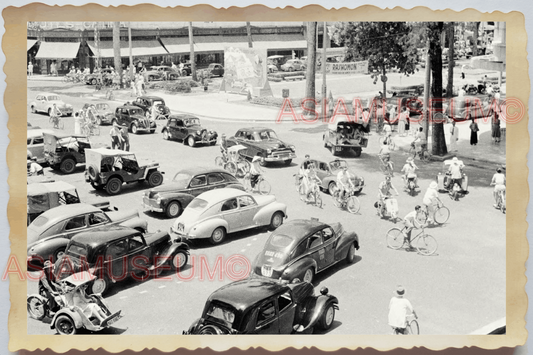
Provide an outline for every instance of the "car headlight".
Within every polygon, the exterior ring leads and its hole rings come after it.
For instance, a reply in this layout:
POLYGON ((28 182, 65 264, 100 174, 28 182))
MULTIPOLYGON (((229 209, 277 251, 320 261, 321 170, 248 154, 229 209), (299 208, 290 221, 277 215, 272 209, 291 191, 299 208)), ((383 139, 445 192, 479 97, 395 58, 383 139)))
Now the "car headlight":
POLYGON ((201 133, 200 129, 199 131, 198 129, 196 132, 196 135, 200 135, 201 133))
POLYGON ((157 195, 156 199, 156 203, 159 204, 161 203, 161 196, 157 195))
POLYGON ((294 145, 290 145, 289 147, 294 153, 295 151, 295 146, 294 145))
POLYGON ((267 149, 267 154, 269 154, 269 156, 272 152, 272 150, 271 149, 267 149))

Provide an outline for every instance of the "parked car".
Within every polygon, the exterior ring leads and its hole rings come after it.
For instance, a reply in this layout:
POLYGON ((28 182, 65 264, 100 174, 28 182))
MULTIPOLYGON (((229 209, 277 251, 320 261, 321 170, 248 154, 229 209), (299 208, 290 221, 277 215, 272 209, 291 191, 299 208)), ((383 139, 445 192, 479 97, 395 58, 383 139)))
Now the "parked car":
POLYGON ((290 281, 301 280, 311 283, 316 274, 343 260, 353 264, 355 257, 355 250, 359 250, 359 240, 356 233, 345 231, 341 223, 326 224, 317 220, 291 220, 273 232, 265 244, 263 250, 256 258, 253 263, 252 270, 257 275, 270 278, 290 281))
POLYGON ((127 151, 100 148, 96 149, 86 149, 86 162, 85 181, 90 183, 93 188, 97 190, 105 189, 109 195, 115 195, 120 193, 123 183, 141 182, 146 181, 152 187, 161 185, 163 181, 162 173, 158 171, 159 167, 158 163, 154 162, 141 166, 133 153, 127 151))
POLYGON ((27 129, 27 159, 30 160, 34 157, 36 158, 38 163, 41 164, 46 163, 46 160, 44 150, 44 133, 54 134, 53 130, 37 128, 35 129, 27 129))
POLYGON ((174 139, 182 141, 184 144, 188 144, 191 148, 199 144, 203 144, 216 145, 218 135, 215 131, 202 128, 199 118, 195 116, 187 114, 177 114, 168 116, 167 124, 162 128, 163 137, 165 140, 174 139))
POLYGON ((220 76, 220 77, 224 76, 224 67, 220 64, 214 63, 210 63, 207 69, 207 71, 209 74, 209 76, 220 76))
POLYGON ((353 151, 356 157, 360 157, 363 147, 367 147, 368 139, 366 135, 370 130, 370 125, 361 121, 354 122, 347 120, 344 118, 338 118, 333 122, 329 123, 326 131, 323 136, 324 147, 330 150, 333 155, 335 156, 342 153, 353 151))
POLYGON ((335 311, 338 307, 338 299, 334 296, 328 294, 329 290, 325 287, 321 288, 320 295, 316 296, 312 285, 305 282, 290 284, 283 284, 268 280, 247 279, 231 283, 222 287, 211 294, 206 302, 201 318, 195 321, 184 334, 212 335, 231 334, 288 334, 295 333, 300 334, 313 332, 315 327, 323 331, 330 329, 333 324, 335 316, 335 311))
POLYGON ((482 101, 479 97, 471 96, 465 96, 452 98, 450 102, 444 104, 444 113, 448 118, 458 122, 469 120, 472 118, 479 119, 486 117, 490 117, 494 115, 494 106, 492 102, 482 101))
POLYGON ((143 75, 146 81, 163 80, 176 80, 180 76, 178 72, 171 67, 167 66, 152 66, 149 70, 144 72, 143 75))
POLYGON ((61 280, 82 269, 89 270, 97 279, 92 283, 91 291, 95 294, 105 294, 109 289, 112 283, 118 282, 130 276, 139 281, 143 281, 150 275, 156 274, 164 269, 169 268, 174 271, 181 270, 187 263, 189 252, 189 246, 182 242, 173 242, 167 232, 159 232, 148 234, 144 234, 132 228, 117 226, 102 228, 91 232, 80 233, 73 237, 69 243, 63 256, 55 265, 54 275, 57 280, 61 280))
POLYGON ((106 103, 99 103, 95 104, 91 103, 85 103, 82 109, 87 111, 90 107, 90 111, 92 111, 95 117, 94 118, 96 124, 99 125, 107 124, 111 124, 115 118, 115 113, 111 110, 109 105, 106 103))
POLYGON ((128 130, 134 134, 141 132, 145 132, 154 133, 157 127, 155 121, 149 115, 145 115, 142 108, 125 104, 125 105, 117 107, 115 111, 115 117, 112 121, 113 124, 116 123, 120 125, 126 124, 128 126, 128 130))
POLYGON ((42 112, 47 113, 50 117, 53 105, 56 104, 57 108, 62 112, 62 116, 72 116, 73 113, 73 109, 72 105, 64 103, 61 99, 59 95, 51 93, 39 93, 36 97, 35 101, 31 102, 30 107, 32 113, 42 112))
POLYGON ((192 71, 192 68, 190 63, 184 63, 183 68, 181 70, 181 76, 187 76, 191 75, 192 71))
POLYGON ((74 172, 76 168, 76 164, 85 164, 85 149, 91 148, 91 144, 87 136, 77 135, 61 135, 44 133, 44 150, 45 158, 48 164, 52 169, 60 171, 65 174, 70 174, 74 172))
POLYGON ((267 72, 270 73, 277 73, 279 71, 277 66, 272 62, 268 62, 267 65, 267 72))
MULTIPOLYGON (((336 159, 332 161, 328 162, 312 159, 308 160, 315 165, 316 169, 316 173, 317 177, 321 180, 319 187, 329 193, 333 196, 333 192, 335 191, 337 187, 336 185, 337 175, 344 167, 348 167, 347 162, 344 160, 336 159)), ((357 175, 353 170, 349 169, 348 170, 352 178, 351 179, 355 187, 354 192, 357 193, 361 192, 364 186, 364 178, 357 175)))
POLYGON ((285 64, 281 65, 281 70, 284 71, 290 71, 288 72, 297 71, 301 71, 306 69, 306 62, 303 61, 298 59, 290 59, 285 62, 285 64))
POLYGON ((165 213, 167 217, 172 218, 178 217, 194 198, 207 191, 229 187, 239 189, 244 191, 242 184, 232 175, 223 169, 217 168, 196 167, 179 171, 174 177, 171 183, 145 191, 143 198, 143 204, 144 208, 154 212, 165 213))
POLYGON ((170 109, 166 106, 165 102, 161 97, 155 96, 139 96, 133 103, 133 105, 141 108, 146 116, 147 117, 151 116, 151 111, 153 104, 158 108, 159 114, 167 118, 170 114, 170 109))
MULTIPOLYGON (((89 74, 85 76, 85 80, 86 84, 92 85, 96 85, 98 81, 98 79, 99 73, 94 73, 90 74, 89 74)), ((114 70, 110 68, 103 68, 102 70, 101 68, 102 80, 103 80, 108 76, 114 72, 114 70)))
POLYGON ((270 162, 283 162, 288 166, 296 157, 294 145, 288 145, 280 140, 272 129, 259 127, 254 127, 250 128, 244 128, 237 131, 234 137, 227 138, 228 147, 240 144, 247 148, 239 152, 245 157, 251 159, 258 155, 261 159, 260 164, 263 166, 270 162))
POLYGON ((86 231, 90 231, 103 226, 120 225, 134 228, 143 233, 147 231, 147 222, 139 217, 139 212, 136 210, 120 211, 112 211, 107 213, 95 206, 83 203, 76 203, 59 206, 46 211, 36 218, 27 228, 27 249, 28 263, 41 265, 45 260, 51 260, 55 261, 62 256, 69 241, 75 234, 86 231))
POLYGON ((177 218, 170 230, 171 235, 184 239, 208 239, 214 245, 219 244, 223 241, 228 233, 259 227, 268 226, 272 229, 278 228, 286 217, 286 205, 277 201, 274 195, 252 195, 244 191, 230 188, 225 188, 202 193, 189 204, 181 216, 177 218))

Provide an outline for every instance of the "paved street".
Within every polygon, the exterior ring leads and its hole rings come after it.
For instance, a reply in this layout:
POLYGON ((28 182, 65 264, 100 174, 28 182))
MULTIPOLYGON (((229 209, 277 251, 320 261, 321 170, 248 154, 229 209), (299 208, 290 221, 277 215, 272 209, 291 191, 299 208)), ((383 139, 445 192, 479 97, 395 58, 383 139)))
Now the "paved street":
MULTIPOLYGON (((217 118, 217 105, 223 106, 222 116, 230 115, 229 108, 253 112, 255 107, 215 101, 232 95, 209 94, 213 101, 205 100, 197 111, 189 104, 183 104, 186 112, 197 112, 204 127, 232 137, 238 128, 258 125, 273 128, 281 139, 296 146, 297 159, 289 166, 273 165, 266 168, 265 178, 272 184, 272 194, 288 206, 288 219, 315 217, 327 222, 341 222, 346 229, 358 232, 361 246, 355 264, 340 263, 317 276, 314 282, 316 293, 324 285, 339 299, 339 308, 330 334, 389 334, 391 329, 387 324, 388 305, 397 284, 403 284, 407 290, 406 296, 411 302, 420 318, 421 334, 466 334, 505 316, 505 215, 493 208, 492 188, 488 186, 495 169, 469 166, 465 170, 469 177, 469 194, 456 203, 445 194, 440 195, 452 214, 447 224, 425 230, 437 239, 439 247, 435 255, 423 256, 415 252, 388 249, 384 233, 396 224, 377 216, 374 203, 377 199, 377 188, 383 178, 376 155, 379 149, 378 136, 374 133, 360 158, 346 157, 349 165, 365 178, 366 185, 359 197, 362 209, 355 216, 334 206, 330 195, 323 193, 324 207, 320 209, 300 202, 292 177, 306 153, 317 159, 333 160, 331 153, 323 147, 322 138, 325 127, 322 123, 296 125, 287 120, 280 124, 269 121, 253 122, 253 115, 245 122, 240 111, 233 120, 217 118)), ((200 280, 198 260, 202 256, 213 263, 219 254, 226 259, 234 254, 243 255, 252 262, 271 232, 260 229, 230 235, 222 245, 213 248, 207 241, 194 243, 188 268, 182 272, 182 279, 194 273, 190 281, 180 280, 173 274, 170 280, 151 280, 141 283, 130 281, 115 285, 106 297, 112 310, 121 309, 124 317, 107 332, 133 334, 179 334, 201 315, 205 301, 209 294, 231 280, 214 281, 200 280)), ((158 161, 167 183, 181 169, 198 165, 211 166, 220 151, 218 146, 190 148, 180 142, 163 140, 161 132, 162 120, 155 134, 130 135, 131 149, 140 161, 158 161)), ((45 174, 53 179, 66 181, 76 186, 83 202, 100 198, 107 199, 120 210, 137 208, 148 222, 150 232, 168 229, 174 221, 157 214, 142 211, 142 195, 148 185, 134 184, 124 187, 121 195, 110 197, 93 189, 83 178, 84 166, 79 166, 76 173, 66 176, 45 167, 45 174)), ((59 92, 65 102, 72 104, 77 111, 87 102, 102 102, 101 94, 94 96, 92 87, 53 81, 36 80, 28 82, 28 104, 39 91, 59 92)), ((403 191, 401 178, 397 173, 392 182, 401 194, 397 197, 401 218, 421 203, 425 190, 443 168, 442 162, 418 162, 421 191, 413 198, 403 191)), ((28 318, 28 334, 51 334, 48 324, 28 318)), ((28 105, 28 123, 49 129, 48 115, 31 113, 28 105)), ((162 94, 173 111, 180 112, 178 103, 188 101, 188 96, 162 94)), ((101 126, 101 136, 91 137, 93 144, 110 145, 109 126, 101 126)), ((398 171, 408 156, 404 151, 396 151, 391 156, 398 171)), ((64 132, 74 133, 74 118, 66 117, 64 132)), ((36 283, 28 282, 28 294, 36 292, 36 283)), ((127 95, 123 94, 111 106, 118 106, 127 95)), ((276 109, 256 109, 264 115, 270 110, 275 114, 276 109)), ((200 103, 201 98, 191 95, 190 99, 200 103)))

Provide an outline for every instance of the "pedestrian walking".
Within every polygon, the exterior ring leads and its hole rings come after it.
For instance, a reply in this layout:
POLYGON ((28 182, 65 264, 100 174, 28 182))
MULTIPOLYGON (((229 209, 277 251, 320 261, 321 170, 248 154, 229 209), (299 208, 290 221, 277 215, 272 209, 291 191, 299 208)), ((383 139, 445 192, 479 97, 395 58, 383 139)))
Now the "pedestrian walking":
POLYGON ((137 85, 137 94, 138 96, 142 96, 143 94, 143 88, 144 82, 142 73, 137 76, 136 87, 137 85))
POLYGON ((470 125, 471 134, 470 139, 470 144, 475 146, 478 142, 478 133, 477 133, 479 130, 478 124, 476 123, 475 118, 472 118, 471 121, 472 121, 470 125))
POLYGON ((115 121, 110 131, 112 149, 122 149, 122 137, 120 127, 115 121))
POLYGON ((127 151, 131 150, 130 149, 130 144, 128 130, 128 125, 124 123, 123 122, 121 130, 122 144, 122 150, 127 151))
POLYGON ((449 152, 457 151, 457 143, 458 139, 459 129, 456 125, 456 121, 452 121, 452 125, 450 128, 450 137, 449 152))
POLYGON ((499 116, 498 112, 495 112, 493 117, 492 130, 492 136, 493 142, 498 143, 500 143, 501 136, 500 123, 499 116))
POLYGON ((405 106, 402 110, 402 111, 399 116, 398 121, 399 119, 398 126, 398 132, 401 138, 402 137, 406 135, 406 127, 408 124, 407 117, 408 117, 405 106))
POLYGON ((465 79, 465 65, 462 65, 461 72, 461 79, 465 79))
POLYGON ((415 318, 418 318, 415 311, 412 306, 409 300, 404 297, 405 293, 405 289, 403 286, 399 285, 394 293, 394 295, 391 299, 389 305, 388 323, 393 328, 393 334, 398 335, 398 334, 407 335, 407 317, 413 314, 415 318))
POLYGON ((34 76, 33 75, 33 65, 31 61, 28 64, 28 69, 27 67, 28 73, 28 77, 34 76))
POLYGON ((135 76, 131 81, 130 83, 131 91, 130 96, 135 97, 139 96, 137 94, 136 80, 135 76))

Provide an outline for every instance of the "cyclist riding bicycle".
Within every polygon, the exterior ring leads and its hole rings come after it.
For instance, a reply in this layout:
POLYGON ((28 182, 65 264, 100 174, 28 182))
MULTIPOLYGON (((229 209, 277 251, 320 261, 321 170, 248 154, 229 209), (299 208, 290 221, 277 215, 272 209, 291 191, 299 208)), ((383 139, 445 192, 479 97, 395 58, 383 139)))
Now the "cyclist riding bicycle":
POLYGON ((50 116, 53 123, 53 128, 59 128, 59 117, 62 116, 62 112, 59 109, 55 103, 54 103, 52 108, 51 111, 50 116))
POLYGON ((416 205, 414 211, 412 211, 405 216, 403 220, 405 226, 402 230, 409 247, 411 243, 411 233, 414 228, 420 229, 427 226, 427 217, 423 211, 420 205, 416 205))
POLYGON ((461 161, 460 163, 457 157, 452 158, 452 162, 449 167, 448 172, 450 176, 448 187, 451 190, 455 184, 458 184, 461 188, 462 190, 462 184, 461 184, 463 176, 463 172, 462 170, 464 167, 464 165, 461 161))
POLYGON ((504 198, 505 198, 506 192, 506 180, 505 176, 500 168, 498 168, 496 173, 493 175, 492 180, 490 185, 495 187, 493 193, 494 198, 495 200, 495 204, 493 205, 495 208, 499 208, 499 192, 502 191, 503 193, 504 198))
POLYGON ((405 287, 398 285, 393 297, 390 301, 389 306, 388 322, 393 330, 393 334, 400 334, 407 335, 407 317, 412 314, 413 314, 415 318, 418 318, 410 302, 404 297, 405 291, 405 287))
POLYGON ((302 183, 304 184, 304 191, 306 198, 307 201, 309 193, 313 192, 313 191, 317 185, 321 181, 317 175, 316 172, 316 168, 314 163, 309 163, 303 175, 302 183))
POLYGON ((380 183, 378 190, 378 197, 380 204, 380 208, 378 209, 378 213, 379 217, 383 217, 384 214, 387 210, 391 212, 394 208, 391 203, 392 194, 391 189, 395 191, 398 197, 399 193, 393 185, 390 176, 386 176, 386 180, 380 183))
POLYGON ((419 127, 419 129, 416 135, 416 137, 414 141, 413 142, 415 145, 415 147, 419 147, 421 149, 417 149, 417 152, 421 152, 425 150, 426 150, 427 144, 425 133, 423 131, 423 127, 419 127), (417 144, 418 142, 418 146, 417 144))
POLYGON ((388 144, 388 140, 384 140, 383 145, 382 145, 378 154, 384 164, 387 164, 390 160, 390 156, 391 150, 390 152, 390 147, 388 144))
POLYGON ((442 203, 439 197, 438 191, 437 190, 438 186, 437 182, 433 181, 427 189, 423 199, 423 203, 426 208, 426 210, 428 213, 428 221, 429 223, 433 223, 433 219, 430 217, 433 216, 434 210, 434 206, 438 201, 438 203, 442 203))
POLYGON ((263 172, 262 167, 261 169, 260 162, 261 158, 259 156, 255 156, 252 160, 252 163, 250 167, 250 184, 252 189, 253 189, 259 180, 259 178, 263 172))
POLYGON ((221 153, 224 159, 227 160, 227 146, 226 135, 224 134, 222 134, 221 137, 220 147, 221 153))
POLYGON ((337 174, 337 187, 339 190, 339 197, 342 199, 346 198, 345 197, 346 192, 350 190, 355 188, 354 184, 351 179, 351 175, 348 171, 346 166, 344 166, 341 171, 337 174))
POLYGON ((406 163, 401 170, 404 174, 402 177, 404 181, 406 186, 407 186, 410 180, 414 180, 415 187, 417 187, 417 176, 415 172, 418 168, 415 164, 412 157, 409 157, 406 161, 406 163))

